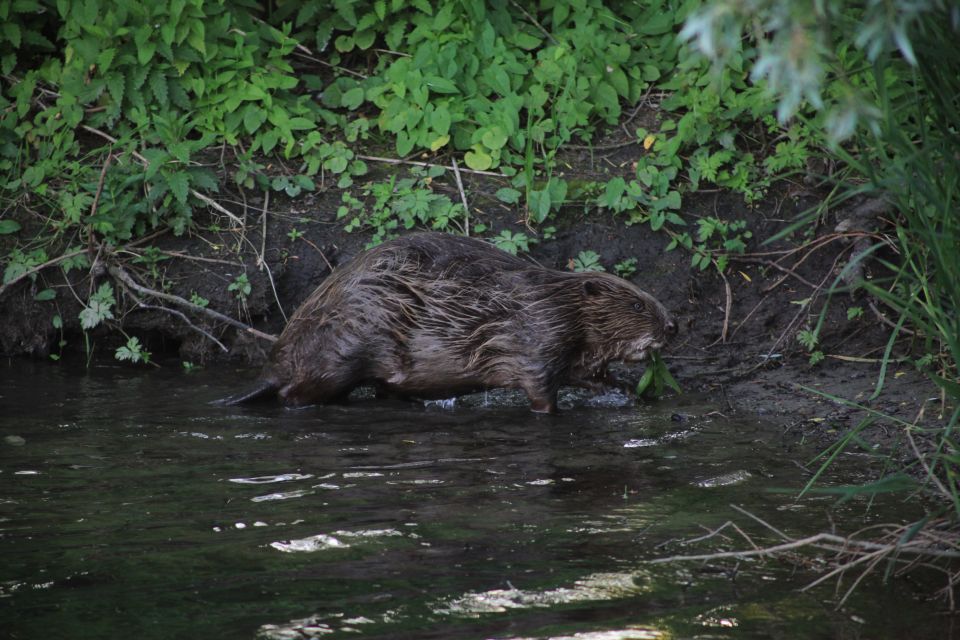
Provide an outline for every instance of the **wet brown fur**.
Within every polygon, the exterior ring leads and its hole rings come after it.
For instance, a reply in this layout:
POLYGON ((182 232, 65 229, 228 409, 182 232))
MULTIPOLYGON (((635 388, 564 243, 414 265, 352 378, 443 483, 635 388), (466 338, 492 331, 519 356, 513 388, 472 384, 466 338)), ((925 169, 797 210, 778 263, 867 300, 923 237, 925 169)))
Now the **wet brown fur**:
POLYGON ((664 306, 627 281, 605 273, 570 273, 542 268, 504 252, 483 241, 437 233, 415 233, 383 244, 362 254, 330 275, 295 312, 273 349, 258 386, 236 402, 276 393, 286 405, 301 405, 342 400, 357 386, 374 383, 379 390, 424 398, 442 398, 493 387, 520 388, 526 392, 535 411, 555 412, 557 391, 562 384, 596 388, 605 378, 607 364, 614 360, 635 361, 665 344, 676 328, 664 306))

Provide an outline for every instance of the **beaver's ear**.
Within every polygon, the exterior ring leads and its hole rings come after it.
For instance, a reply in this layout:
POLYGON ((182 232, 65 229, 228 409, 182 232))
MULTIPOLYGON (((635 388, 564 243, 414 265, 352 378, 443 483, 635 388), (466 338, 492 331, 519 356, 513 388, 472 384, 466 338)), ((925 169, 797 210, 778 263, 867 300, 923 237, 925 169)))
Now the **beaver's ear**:
POLYGON ((602 293, 602 289, 598 282, 592 279, 588 279, 583 282, 582 286, 584 297, 591 297, 600 295, 602 293))

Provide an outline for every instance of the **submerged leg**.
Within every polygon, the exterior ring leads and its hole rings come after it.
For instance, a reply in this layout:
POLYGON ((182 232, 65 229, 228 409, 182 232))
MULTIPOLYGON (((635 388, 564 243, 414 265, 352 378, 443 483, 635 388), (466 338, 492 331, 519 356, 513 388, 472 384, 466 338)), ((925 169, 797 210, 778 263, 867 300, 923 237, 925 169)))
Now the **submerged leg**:
POLYGON ((351 378, 341 378, 337 379, 328 379, 321 381, 306 381, 288 384, 279 390, 278 395, 282 403, 288 406, 304 406, 314 404, 327 404, 341 402, 345 400, 349 394, 357 385, 356 381, 351 378))
POLYGON ((557 412, 557 388, 549 389, 532 386, 523 386, 524 390, 529 398, 531 405, 531 411, 538 413, 547 413, 552 414, 557 412))

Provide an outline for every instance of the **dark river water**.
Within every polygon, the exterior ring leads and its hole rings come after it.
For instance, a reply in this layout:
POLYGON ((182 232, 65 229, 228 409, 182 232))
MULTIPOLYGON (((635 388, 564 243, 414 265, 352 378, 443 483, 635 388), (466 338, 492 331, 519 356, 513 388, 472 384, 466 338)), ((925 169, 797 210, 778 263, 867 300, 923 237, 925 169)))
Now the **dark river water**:
MULTIPOLYGON (((160 369, 109 365, 84 368, 25 361, 3 361, 0 375, 0 638, 277 638, 568 638, 588 640, 703 638, 947 638, 952 620, 918 597, 926 586, 869 578, 841 609, 834 606, 835 581, 801 593, 815 575, 784 561, 720 561, 649 565, 655 557, 747 546, 740 538, 680 544, 732 519, 767 543, 760 527, 728 506, 735 503, 797 537, 836 527, 841 532, 916 515, 902 502, 835 504, 834 497, 795 498, 808 476, 799 466, 817 452, 775 426, 724 416, 696 399, 625 406, 616 398, 562 397, 560 416, 536 416, 514 395, 477 396, 450 407, 364 399, 342 406, 287 410, 274 406, 235 408, 208 404, 248 383, 253 373, 214 368, 185 374, 173 363, 160 369)), ((855 482, 865 463, 854 458, 827 483, 855 482)))

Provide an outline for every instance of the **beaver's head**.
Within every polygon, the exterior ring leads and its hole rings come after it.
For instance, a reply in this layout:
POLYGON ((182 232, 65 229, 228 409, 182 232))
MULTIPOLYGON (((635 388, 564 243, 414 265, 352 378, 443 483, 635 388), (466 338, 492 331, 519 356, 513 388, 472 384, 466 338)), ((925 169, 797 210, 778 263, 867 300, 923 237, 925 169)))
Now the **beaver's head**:
POLYGON ((677 325, 669 312, 658 300, 629 282, 613 275, 602 273, 582 274, 584 328, 588 339, 588 348, 603 360, 619 360, 627 362, 636 362, 644 360, 650 352, 660 350, 677 332, 677 325))

